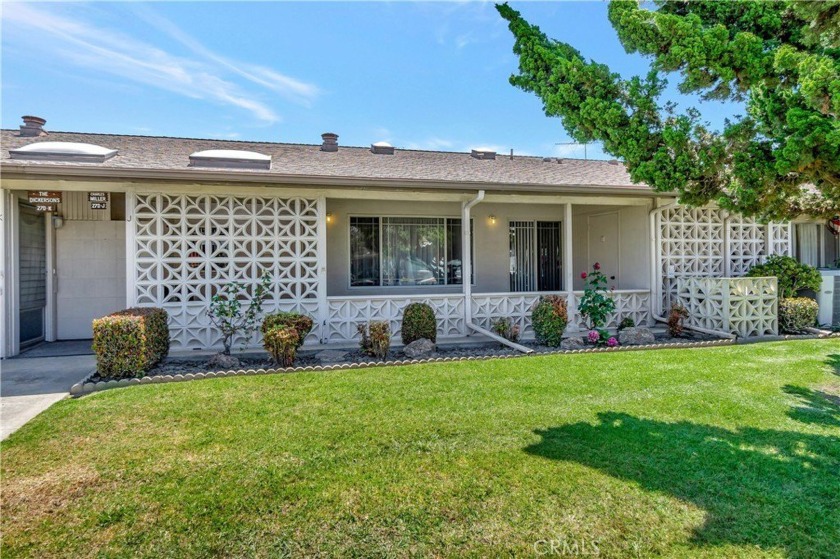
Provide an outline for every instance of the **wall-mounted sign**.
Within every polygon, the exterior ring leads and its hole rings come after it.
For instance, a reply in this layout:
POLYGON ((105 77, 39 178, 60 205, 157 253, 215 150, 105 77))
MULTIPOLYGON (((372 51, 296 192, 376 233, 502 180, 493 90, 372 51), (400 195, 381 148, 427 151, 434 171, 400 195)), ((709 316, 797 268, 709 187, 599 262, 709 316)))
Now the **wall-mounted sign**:
POLYGON ((36 211, 43 212, 55 212, 58 204, 60 204, 62 200, 61 192, 55 191, 28 191, 28 202, 35 206, 36 211))
POLYGON ((109 194, 106 192, 89 192, 88 196, 90 204, 90 208, 94 210, 104 210, 108 209, 109 194))

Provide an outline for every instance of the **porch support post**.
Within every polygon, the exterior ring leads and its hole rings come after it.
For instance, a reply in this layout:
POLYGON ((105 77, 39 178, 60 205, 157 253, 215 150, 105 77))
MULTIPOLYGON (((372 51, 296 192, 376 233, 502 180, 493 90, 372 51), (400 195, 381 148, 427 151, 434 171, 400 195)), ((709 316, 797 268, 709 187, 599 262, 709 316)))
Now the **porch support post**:
POLYGON ((465 335, 469 335, 471 331, 470 326, 472 323, 472 303, 471 298, 472 288, 472 256, 471 252, 472 244, 472 237, 470 224, 471 212, 471 208, 483 200, 485 195, 485 190, 480 190, 474 199, 462 202, 462 290, 464 297, 464 331, 465 335))
POLYGON ((567 309, 569 320, 567 327, 567 332, 577 332, 577 308, 573 285, 574 278, 573 261, 572 208, 572 204, 568 202, 563 205, 563 218, 562 222, 563 232, 563 260, 562 264, 563 270, 563 287, 567 294, 567 309))
POLYGON ((327 220, 326 197, 322 195, 317 198, 316 204, 318 217, 317 230, 317 259, 318 281, 317 293, 318 303, 318 321, 320 325, 319 336, 320 343, 326 343, 329 338, 328 310, 327 287, 327 220))
POLYGON ((130 308, 136 306, 136 291, 135 287, 136 275, 136 258, 135 235, 136 237, 135 194, 133 191, 127 191, 125 197, 125 260, 126 282, 125 307, 130 308))

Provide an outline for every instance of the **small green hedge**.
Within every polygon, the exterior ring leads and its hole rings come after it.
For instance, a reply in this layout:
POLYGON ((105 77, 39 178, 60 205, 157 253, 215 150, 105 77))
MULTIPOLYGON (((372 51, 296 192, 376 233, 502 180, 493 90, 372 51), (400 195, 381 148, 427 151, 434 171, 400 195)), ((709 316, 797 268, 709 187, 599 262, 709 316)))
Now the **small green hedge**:
POLYGON ((158 308, 131 308, 93 320, 93 349, 96 355, 98 373, 103 377, 122 378, 141 376, 153 367, 169 353, 169 332, 167 322, 168 316, 165 310, 158 308))
POLYGON ((802 333, 807 327, 812 327, 816 324, 819 308, 817 302, 812 299, 803 297, 796 298, 786 298, 780 299, 778 309, 779 324, 781 331, 789 333, 802 333))
POLYGON ((401 330, 402 343, 406 345, 416 340, 424 338, 436 343, 437 326, 436 319, 433 309, 428 304, 422 303, 411 303, 404 309, 401 330))
POLYGON ((298 313, 282 311, 265 315, 261 327, 261 333, 265 336, 271 330, 277 328, 292 328, 296 331, 298 336, 295 349, 299 349, 303 344, 307 336, 313 328, 313 319, 306 315, 298 313))
POLYGON ((551 347, 559 347, 562 341, 562 336, 568 324, 568 315, 566 299, 557 295, 547 295, 540 298, 531 310, 531 321, 537 343, 551 347))

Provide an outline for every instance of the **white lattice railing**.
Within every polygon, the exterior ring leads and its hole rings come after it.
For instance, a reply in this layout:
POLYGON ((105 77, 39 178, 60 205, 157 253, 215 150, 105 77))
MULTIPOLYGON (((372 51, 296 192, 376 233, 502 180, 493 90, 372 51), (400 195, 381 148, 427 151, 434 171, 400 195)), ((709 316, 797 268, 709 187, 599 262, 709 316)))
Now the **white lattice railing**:
POLYGON ((778 334, 777 306, 778 302, 777 281, 773 276, 760 278, 678 278, 677 283, 677 291, 679 302, 687 308, 689 315, 685 322, 691 326, 732 333, 742 337, 753 337, 778 334))
POLYGON ((416 302, 429 304, 435 312, 438 323, 438 336, 442 338, 447 337, 457 337, 466 335, 464 319, 464 297, 460 294, 443 294, 439 295, 391 296, 364 296, 328 297, 328 315, 324 329, 324 342, 329 343, 357 340, 357 324, 374 320, 388 320, 394 337, 399 339, 403 310, 410 304, 416 302))
MULTIPOLYGON (((431 305, 435 312, 438 322, 438 336, 442 338, 463 336, 467 334, 464 321, 463 294, 447 294, 445 295, 328 297, 329 314, 325 327, 325 343, 331 343, 357 340, 357 324, 373 320, 388 320, 394 337, 399 337, 403 310, 409 303, 422 302, 431 305)), ((533 306, 541 296, 551 294, 547 292, 515 292, 511 293, 488 293, 472 295, 472 316, 474 324, 490 330, 493 321, 506 316, 520 326, 523 339, 533 338, 530 315, 533 306)), ((647 325, 651 323, 649 290, 617 290, 611 293, 616 303, 616 310, 608 319, 607 327, 614 328, 624 317, 631 317, 637 325, 647 325)), ((583 291, 574 292, 577 301, 583 296, 583 291)), ((568 292, 552 292, 557 295, 568 298, 568 292)), ((575 321, 581 328, 585 328, 579 317, 575 321)))
POLYGON ((554 293, 526 292, 515 292, 511 293, 472 294, 472 313, 473 323, 485 329, 490 330, 494 321, 504 317, 510 318, 514 324, 519 325, 522 338, 532 338, 534 334, 531 326, 530 313, 534 305, 542 295, 555 294, 567 298, 567 294, 563 292, 554 293))
MULTIPOLYGON (((652 324, 650 300, 650 292, 646 290, 615 290, 610 293, 616 305, 615 311, 609 315, 607 319, 606 328, 617 328, 619 324, 623 319, 628 317, 633 319, 634 323, 639 326, 648 326, 652 324)), ((575 323, 579 329, 586 329, 586 325, 580 315, 577 315, 575 323)), ((579 305, 584 292, 582 291, 575 291, 576 305, 579 305)))

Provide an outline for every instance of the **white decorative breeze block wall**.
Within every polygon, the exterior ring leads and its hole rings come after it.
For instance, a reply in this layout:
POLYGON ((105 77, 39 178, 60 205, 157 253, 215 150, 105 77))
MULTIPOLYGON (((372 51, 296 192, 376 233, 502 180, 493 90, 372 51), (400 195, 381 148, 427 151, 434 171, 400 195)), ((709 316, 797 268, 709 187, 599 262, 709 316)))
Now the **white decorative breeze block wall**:
POLYGON ((662 281, 663 309, 665 313, 676 300, 678 278, 740 276, 772 254, 790 254, 791 232, 790 223, 774 223, 764 224, 736 215, 729 215, 723 210, 715 208, 691 208, 679 206, 663 209, 659 218, 660 245, 659 250, 659 265, 662 281))
POLYGON ((464 316, 464 297, 460 294, 446 295, 416 296, 372 296, 332 297, 328 298, 328 317, 326 327, 326 342, 342 342, 358 340, 357 324, 377 320, 385 320, 389 322, 393 339, 399 339, 401 334, 401 322, 404 309, 411 303, 427 303, 434 310, 438 326, 438 334, 440 338, 465 336, 466 332, 464 316))
POLYGON ((678 300, 688 310, 689 314, 686 325, 731 333, 743 337, 774 335, 778 333, 777 307, 778 303, 777 281, 775 277, 762 278, 681 278, 677 280, 678 300))
MULTIPOLYGON (((318 216, 316 200, 297 198, 244 197, 217 195, 136 194, 133 214, 134 272, 133 284, 137 306, 160 306, 169 312, 172 349, 220 347, 220 336, 206 314, 212 297, 223 283, 235 281, 254 287, 265 272, 273 278, 269 297, 263 306, 266 312, 278 310, 303 312, 312 316, 318 316, 317 232, 318 216)), ((310 337, 315 341, 321 336, 317 320, 310 337)), ((257 336, 247 345, 257 344, 257 336)))

